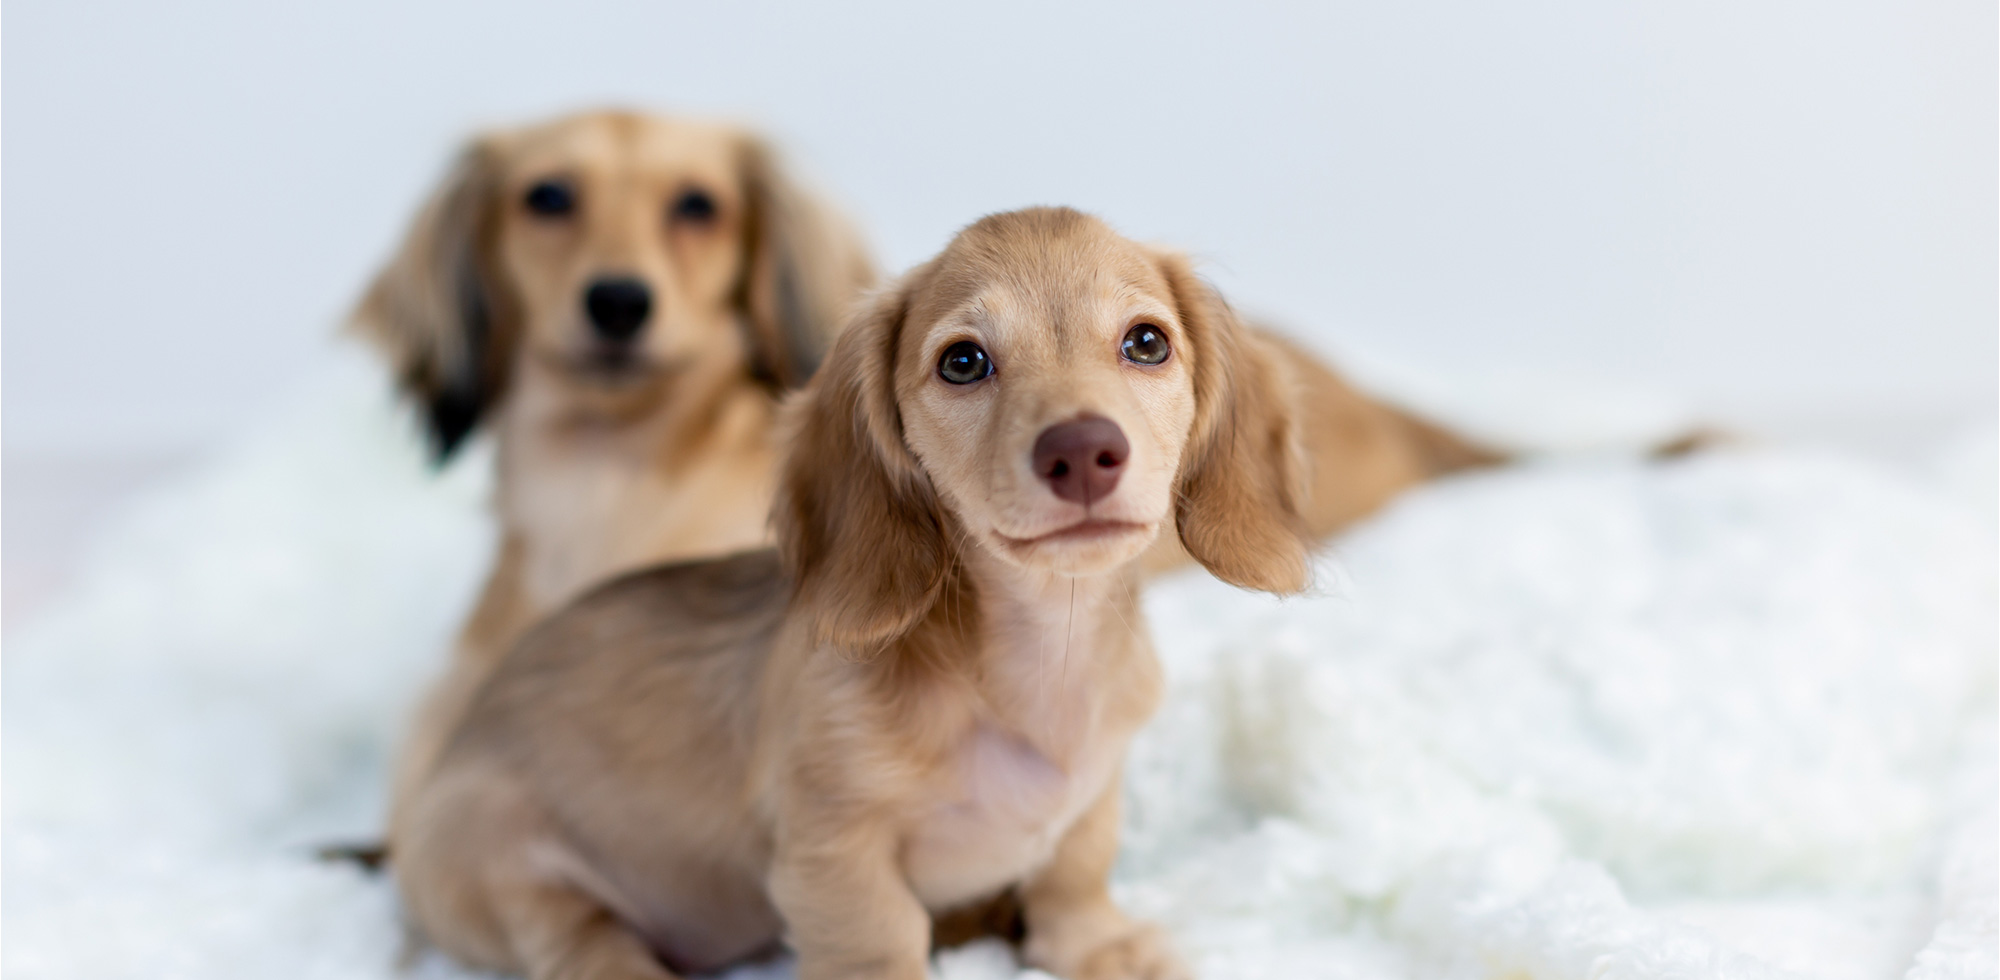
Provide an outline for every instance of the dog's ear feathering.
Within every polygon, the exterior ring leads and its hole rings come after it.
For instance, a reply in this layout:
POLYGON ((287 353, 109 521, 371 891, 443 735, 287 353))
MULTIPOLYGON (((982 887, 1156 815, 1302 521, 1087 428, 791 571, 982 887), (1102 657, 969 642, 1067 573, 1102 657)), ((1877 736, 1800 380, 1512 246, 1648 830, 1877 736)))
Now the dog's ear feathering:
POLYGON ((834 335, 844 323, 855 297, 874 281, 876 271, 858 234, 842 216, 797 185, 785 172, 773 150, 759 139, 745 136, 741 152, 741 178, 748 204, 744 236, 744 272, 738 299, 750 333, 753 371, 777 390, 802 386, 816 369, 834 335))
POLYGON ((1181 321, 1194 343, 1196 417, 1176 489, 1175 525, 1187 553, 1217 577, 1240 587, 1282 594, 1301 592, 1309 585, 1311 541, 1302 515, 1306 465, 1289 391, 1294 380, 1245 327, 1219 294, 1193 272, 1186 257, 1160 252, 1158 262, 1171 287, 1181 321))
POLYGON ((392 361, 401 389, 421 405, 435 461, 442 463, 464 442, 505 386, 511 340, 499 311, 485 254, 497 179, 494 149, 487 140, 477 140, 462 150, 447 176, 420 211, 388 264, 377 274, 352 317, 351 328, 370 340, 392 361))
POLYGON ((832 645, 857 658, 871 657, 915 625, 942 595, 951 559, 946 516, 933 488, 904 443, 894 393, 893 364, 908 294, 908 280, 875 296, 839 334, 814 380, 787 404, 788 447, 773 518, 781 551, 794 582, 794 604, 806 613, 815 642, 832 645))

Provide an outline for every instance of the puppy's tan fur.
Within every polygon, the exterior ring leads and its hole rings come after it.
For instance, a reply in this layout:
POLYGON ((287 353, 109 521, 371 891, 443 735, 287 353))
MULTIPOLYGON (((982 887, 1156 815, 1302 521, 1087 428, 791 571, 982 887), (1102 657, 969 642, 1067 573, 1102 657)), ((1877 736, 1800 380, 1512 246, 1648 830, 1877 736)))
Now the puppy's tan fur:
POLYGON ((475 427, 489 424, 498 437, 496 509, 502 535, 499 556, 445 676, 421 709, 400 763, 399 787, 425 768, 471 692, 525 627, 587 588, 623 571, 666 560, 714 555, 769 544, 767 513, 775 482, 774 422, 778 394, 809 376, 847 305, 874 276, 863 246, 845 223, 785 177, 762 142, 732 127, 619 112, 594 112, 479 137, 468 146, 359 305, 355 326, 388 354, 406 391, 424 407, 438 453, 448 455, 475 427), (590 281, 607 276, 633 277, 650 287, 654 311, 628 357, 607 359, 587 323, 583 295, 590 281), (530 186, 555 178, 575 189, 574 213, 553 217, 531 211, 524 199, 530 186), (712 221, 678 221, 669 209, 689 189, 706 193, 716 206, 712 221))
POLYGON ((1290 593, 1306 584, 1305 489, 1294 409, 1299 378, 1284 350, 1247 330, 1180 258, 1133 245, 1075 211, 1039 209, 984 219, 878 299, 836 342, 824 368, 794 407, 776 514, 780 550, 661 568, 611 582, 534 630, 495 673, 415 796, 398 848, 399 880, 414 922, 428 938, 473 965, 541 977, 648 977, 715 968, 786 942, 798 952, 800 976, 923 978, 933 915, 1015 887, 1026 917, 1028 961, 1069 978, 1180 977, 1186 972, 1156 932, 1123 916, 1106 894, 1118 827, 1118 773, 1127 742, 1158 701, 1161 676, 1134 599, 1141 555, 1166 527, 1210 571, 1243 587, 1290 593), (1030 469, 1037 434, 1088 413, 1115 421, 1131 444, 1117 489, 1085 506, 1059 498, 1030 469), (997 368, 989 379, 958 387, 938 377, 939 352, 961 339, 983 344, 997 368), (1140 321, 1167 334, 1173 354, 1155 366, 1121 359, 1119 341, 1140 321))

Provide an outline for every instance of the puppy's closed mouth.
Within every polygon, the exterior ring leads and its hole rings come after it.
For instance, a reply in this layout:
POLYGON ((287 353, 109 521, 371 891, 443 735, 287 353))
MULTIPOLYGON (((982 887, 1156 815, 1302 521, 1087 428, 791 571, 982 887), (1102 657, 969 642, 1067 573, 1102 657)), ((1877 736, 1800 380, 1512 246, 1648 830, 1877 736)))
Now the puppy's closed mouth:
POLYGON ((621 387, 649 382, 672 373, 673 365, 663 363, 629 350, 614 348, 602 348, 549 358, 554 367, 582 381, 606 386, 621 387))
POLYGON ((996 536, 1012 549, 1024 549, 1043 544, 1058 543, 1081 543, 1102 540, 1133 533, 1149 533, 1153 525, 1138 522, 1095 519, 1088 519, 1057 530, 1026 538, 1018 538, 995 532, 996 536))

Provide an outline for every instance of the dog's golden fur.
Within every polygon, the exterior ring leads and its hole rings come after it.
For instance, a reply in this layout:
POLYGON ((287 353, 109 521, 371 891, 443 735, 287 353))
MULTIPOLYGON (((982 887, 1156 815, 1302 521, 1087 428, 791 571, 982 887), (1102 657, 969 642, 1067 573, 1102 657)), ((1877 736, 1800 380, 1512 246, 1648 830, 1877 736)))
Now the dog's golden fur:
POLYGON ((401 761, 399 785, 422 769, 489 668, 529 624, 591 586, 621 572, 661 561, 714 555, 768 544, 768 505, 775 486, 774 421, 778 395, 808 377, 848 305, 875 276, 860 240, 842 220, 785 176, 762 141, 733 127, 620 112, 592 112, 481 136, 469 144, 361 301, 354 326, 388 355, 406 392, 422 406, 437 454, 447 457, 479 425, 497 435, 496 509, 502 535, 497 559, 444 677, 421 708, 401 761), (605 275, 642 283, 653 297, 650 320, 632 341, 609 352, 589 324, 584 293, 605 275), (569 213, 549 216, 527 206, 531 187, 558 180, 574 197, 569 213), (702 194, 711 207, 689 220, 672 211, 678 197, 702 194))
POLYGON ((932 916, 1011 887, 1021 900, 1029 962, 1071 979, 1186 976, 1160 934, 1120 913, 1106 891, 1118 834, 1118 774, 1127 741, 1155 707, 1162 681, 1135 599, 1142 554, 1164 529, 1218 577, 1248 588, 1290 593, 1306 585, 1308 533, 1295 353, 1247 330, 1181 258, 1134 245, 1074 211, 1039 209, 985 218, 876 299, 836 341, 823 369, 788 411, 788 446, 774 512, 780 548, 642 572, 603 586, 535 629, 499 667, 421 784, 395 837, 399 883, 420 933, 472 965, 533 976, 651 978, 721 966, 786 942, 798 952, 800 976, 924 978, 932 916), (1029 461, 1049 427, 1091 415, 1115 423, 1130 445, 1116 488, 1081 503, 1058 495, 1029 461), (990 351, 994 374, 974 384, 951 385, 938 375, 940 351, 968 339, 990 351), (1155 364, 1121 358, 1120 341, 1138 323, 1167 336, 1172 354, 1155 364))

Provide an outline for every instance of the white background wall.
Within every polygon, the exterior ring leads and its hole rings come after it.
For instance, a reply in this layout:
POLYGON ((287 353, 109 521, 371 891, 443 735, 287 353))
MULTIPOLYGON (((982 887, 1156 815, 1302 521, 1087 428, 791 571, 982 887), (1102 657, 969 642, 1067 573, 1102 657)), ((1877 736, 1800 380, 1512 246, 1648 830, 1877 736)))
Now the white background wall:
POLYGON ((1441 364, 1554 364, 1685 392, 1713 414, 1754 425, 1807 417, 1990 417, 1996 394, 1996 9, 1991 0, 1698 0, 1248 4, 1015 2, 979 14, 936 3, 742 4, 267 3, 206 0, 161 4, 11 0, 4 30, 4 422, 7 450, 173 451, 210 443, 316 368, 339 317, 467 130, 604 101, 744 117, 774 132, 803 170, 860 216, 892 268, 919 260, 979 213, 1032 203, 1069 203, 1099 212, 1129 232, 1190 247, 1238 303, 1312 333, 1441 364))

